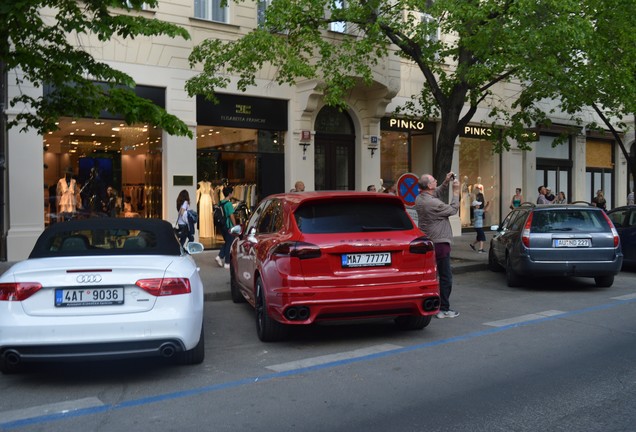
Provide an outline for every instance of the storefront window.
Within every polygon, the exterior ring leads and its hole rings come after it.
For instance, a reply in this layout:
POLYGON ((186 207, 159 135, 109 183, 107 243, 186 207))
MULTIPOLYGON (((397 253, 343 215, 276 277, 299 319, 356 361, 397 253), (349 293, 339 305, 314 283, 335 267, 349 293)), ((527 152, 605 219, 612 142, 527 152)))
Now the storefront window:
POLYGON ((390 117, 386 117, 381 120, 381 177, 385 188, 390 189, 404 173, 413 173, 420 175, 433 172, 434 138, 435 125, 431 123, 390 117))
POLYGON ((58 125, 59 129, 46 135, 44 139, 45 225, 64 220, 101 215, 124 217, 161 217, 162 201, 161 185, 162 181, 161 129, 147 125, 125 125, 119 120, 105 120, 61 118, 58 125))
POLYGON ((409 172, 409 148, 408 133, 404 132, 382 131, 381 138, 381 177, 385 185, 392 186, 402 174, 409 172))
POLYGON ((262 198, 260 190, 268 191, 267 180, 263 181, 263 176, 270 177, 267 172, 280 164, 279 174, 284 172, 284 134, 280 132, 264 130, 198 125, 197 130, 197 185, 196 202, 199 213, 199 240, 207 247, 216 247, 223 243, 221 234, 214 225, 212 219, 212 205, 224 199, 222 191, 224 186, 231 185, 234 189, 233 195, 238 223, 244 223, 251 212, 262 198))
POLYGON ((485 227, 500 219, 500 193, 498 156, 492 152, 492 145, 490 141, 470 138, 462 138, 459 153, 459 178, 461 186, 460 209, 460 216, 462 227, 469 227, 473 225, 472 201, 484 199, 483 204, 490 201, 490 207, 484 218, 485 227))
POLYGON ((536 162, 537 166, 536 173, 536 186, 526 194, 523 195, 527 201, 536 202, 538 195, 538 187, 543 185, 550 189, 552 194, 556 195, 560 192, 564 193, 568 202, 571 200, 570 178, 573 164, 570 157, 571 151, 571 145, 569 141, 553 146, 554 141, 557 139, 557 135, 551 135, 543 133, 539 139, 535 146, 537 155, 536 162))
POLYGON ((607 203, 607 209, 613 208, 613 177, 614 171, 613 156, 613 142, 596 140, 587 140, 586 145, 586 181, 587 195, 586 199, 592 200, 597 194, 597 190, 602 190, 607 203))

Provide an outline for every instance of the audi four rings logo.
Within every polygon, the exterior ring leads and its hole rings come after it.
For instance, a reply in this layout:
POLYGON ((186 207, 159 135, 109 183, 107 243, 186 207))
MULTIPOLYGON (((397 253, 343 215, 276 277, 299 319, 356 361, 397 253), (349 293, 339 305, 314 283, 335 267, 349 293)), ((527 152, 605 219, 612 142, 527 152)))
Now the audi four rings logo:
POLYGON ((79 283, 98 283, 102 281, 102 279, 101 275, 97 274, 83 274, 78 276, 77 275, 76 281, 79 283))

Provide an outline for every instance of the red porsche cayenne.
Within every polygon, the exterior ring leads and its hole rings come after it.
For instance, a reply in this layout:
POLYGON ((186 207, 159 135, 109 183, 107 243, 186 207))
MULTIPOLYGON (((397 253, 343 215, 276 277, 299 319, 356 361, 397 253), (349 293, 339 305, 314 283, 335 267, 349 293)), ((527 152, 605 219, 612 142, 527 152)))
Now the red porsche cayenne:
POLYGON ((308 192, 273 195, 264 199, 253 213, 231 249, 231 292, 234 303, 247 301, 255 308, 258 337, 264 342, 282 339, 290 325, 307 325, 316 322, 382 317, 392 317, 401 329, 424 329, 439 309, 439 293, 433 244, 413 223, 400 199, 394 195, 368 192, 336 191, 332 192, 308 192))

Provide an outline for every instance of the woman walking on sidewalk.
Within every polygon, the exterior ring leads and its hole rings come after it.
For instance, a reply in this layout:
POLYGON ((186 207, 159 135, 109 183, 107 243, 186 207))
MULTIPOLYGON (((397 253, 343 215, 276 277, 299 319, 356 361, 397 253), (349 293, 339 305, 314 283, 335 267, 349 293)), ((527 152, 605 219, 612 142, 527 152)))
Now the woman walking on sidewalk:
POLYGON ((484 198, 483 194, 478 194, 477 199, 471 204, 474 208, 474 226, 476 233, 476 241, 470 244, 471 248, 479 253, 484 253, 484 243, 486 239, 485 233, 483 228, 484 218, 485 212, 489 209, 490 202, 487 202, 484 206, 484 198), (477 251, 476 246, 479 243, 479 248, 477 251))

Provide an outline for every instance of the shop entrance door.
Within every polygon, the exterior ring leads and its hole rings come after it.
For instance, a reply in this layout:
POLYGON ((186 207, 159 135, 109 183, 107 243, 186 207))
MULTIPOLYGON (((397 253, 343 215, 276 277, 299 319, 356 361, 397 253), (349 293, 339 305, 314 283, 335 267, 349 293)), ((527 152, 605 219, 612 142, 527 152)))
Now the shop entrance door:
POLYGON ((315 190, 354 190, 355 186, 355 167, 354 160, 355 154, 354 150, 355 138, 349 135, 341 135, 323 134, 317 133, 315 139, 315 190))

